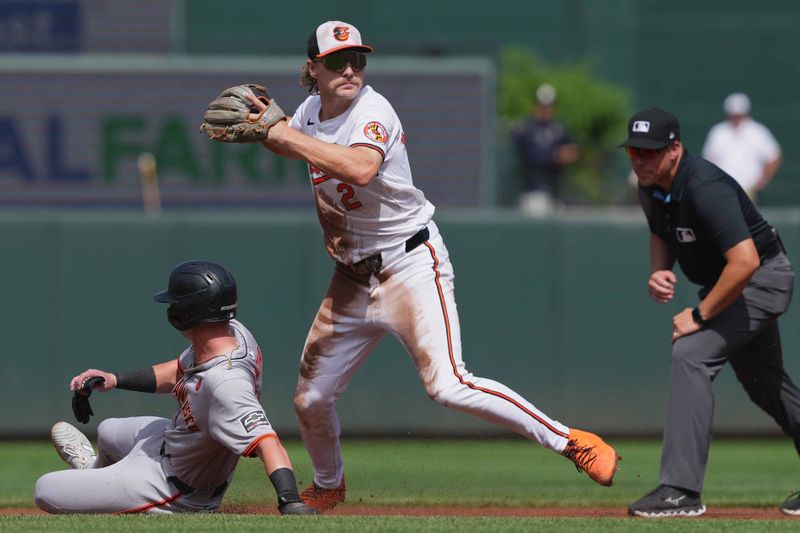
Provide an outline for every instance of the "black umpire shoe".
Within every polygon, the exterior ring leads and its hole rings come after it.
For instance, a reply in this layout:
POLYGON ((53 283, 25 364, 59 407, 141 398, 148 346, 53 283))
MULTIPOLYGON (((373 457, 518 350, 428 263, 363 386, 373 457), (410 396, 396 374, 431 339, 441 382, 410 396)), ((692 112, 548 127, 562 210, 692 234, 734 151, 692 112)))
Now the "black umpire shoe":
POLYGON ((800 492, 795 492, 788 497, 779 507, 782 512, 786 514, 796 516, 800 515, 800 492))
POLYGON ((705 513, 706 507, 702 502, 698 493, 667 485, 659 485, 656 489, 630 505, 628 509, 628 515, 644 517, 692 517, 699 516, 705 513))

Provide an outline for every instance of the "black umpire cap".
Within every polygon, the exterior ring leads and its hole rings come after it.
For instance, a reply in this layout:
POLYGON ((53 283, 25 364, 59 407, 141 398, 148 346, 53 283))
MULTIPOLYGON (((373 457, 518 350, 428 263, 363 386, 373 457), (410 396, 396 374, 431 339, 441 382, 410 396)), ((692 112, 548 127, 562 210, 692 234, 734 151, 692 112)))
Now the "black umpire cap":
POLYGON ((658 150, 662 149, 675 141, 680 140, 680 128, 678 120, 672 113, 656 108, 648 109, 634 114, 628 122, 628 140, 618 146, 658 150))

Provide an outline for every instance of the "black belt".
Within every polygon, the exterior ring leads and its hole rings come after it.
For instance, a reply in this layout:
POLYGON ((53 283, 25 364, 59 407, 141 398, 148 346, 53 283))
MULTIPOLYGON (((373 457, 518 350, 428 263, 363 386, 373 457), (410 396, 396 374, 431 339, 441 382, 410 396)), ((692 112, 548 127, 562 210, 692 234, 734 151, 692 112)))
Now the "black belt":
MULTIPOLYGON (((382 255, 379 253, 368 257, 354 264, 350 267, 357 275, 364 276, 380 272, 382 265, 382 255)), ((429 239, 430 233, 428 228, 424 227, 416 233, 405 242, 405 252, 408 253, 412 251, 429 239)))
MULTIPOLYGON (((175 488, 177 488, 182 495, 187 496, 191 494, 197 490, 181 480, 176 476, 168 476, 167 479, 175 488)), ((212 494, 211 498, 218 496, 223 493, 228 484, 227 480, 215 488, 212 494)), ((171 458, 171 454, 165 454, 165 440, 161 445, 160 454, 162 457, 171 458)))
POLYGON ((406 241, 405 246, 405 252, 408 253, 416 248, 424 242, 430 239, 430 233, 427 227, 424 227, 406 241))

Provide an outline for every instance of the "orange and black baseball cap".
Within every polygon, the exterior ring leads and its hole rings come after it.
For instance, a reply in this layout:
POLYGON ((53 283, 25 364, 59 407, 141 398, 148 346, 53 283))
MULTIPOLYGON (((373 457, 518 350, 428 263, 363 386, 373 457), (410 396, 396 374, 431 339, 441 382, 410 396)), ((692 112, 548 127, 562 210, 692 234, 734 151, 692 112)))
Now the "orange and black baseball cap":
POLYGON ((352 50, 364 53, 369 53, 373 51, 372 47, 363 44, 359 30, 354 25, 340 21, 327 21, 322 24, 309 36, 307 53, 310 59, 317 59, 342 50, 352 50))
POLYGON ((662 149, 674 142, 680 140, 680 128, 678 120, 672 113, 656 108, 648 109, 634 114, 628 122, 628 139, 618 146, 658 150, 662 149))

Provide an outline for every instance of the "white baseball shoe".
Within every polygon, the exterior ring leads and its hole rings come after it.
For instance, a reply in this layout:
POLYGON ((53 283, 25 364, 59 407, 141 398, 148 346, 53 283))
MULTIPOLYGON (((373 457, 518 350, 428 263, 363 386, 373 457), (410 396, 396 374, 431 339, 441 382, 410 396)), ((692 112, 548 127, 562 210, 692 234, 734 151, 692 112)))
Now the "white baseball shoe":
POLYGON ((96 454, 90 442, 85 435, 72 425, 66 422, 60 421, 55 424, 51 430, 51 436, 52 442, 60 458, 73 469, 89 469, 96 458, 96 454))

